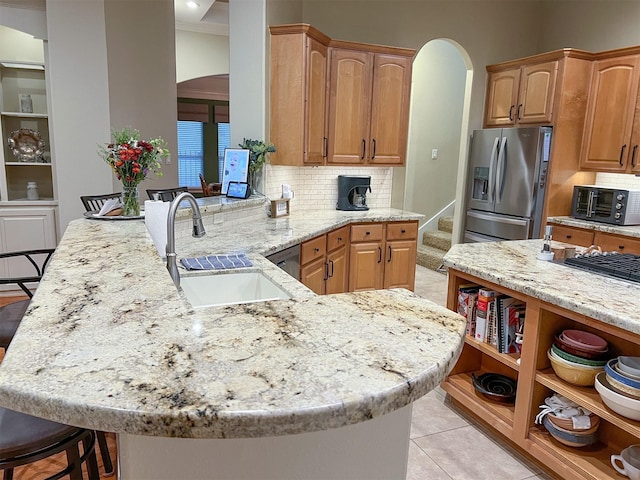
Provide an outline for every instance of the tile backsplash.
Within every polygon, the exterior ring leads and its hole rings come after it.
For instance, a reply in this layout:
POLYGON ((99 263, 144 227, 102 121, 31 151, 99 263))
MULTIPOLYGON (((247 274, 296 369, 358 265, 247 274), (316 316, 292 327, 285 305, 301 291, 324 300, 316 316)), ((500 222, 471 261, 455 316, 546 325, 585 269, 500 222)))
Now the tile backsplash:
POLYGON ((595 184, 602 187, 617 188, 636 190, 640 190, 640 176, 625 174, 598 172, 596 176, 595 184))
POLYGON ((367 195, 367 203, 370 208, 388 208, 391 204, 391 194, 393 169, 389 167, 299 167, 267 165, 265 176, 266 184, 265 195, 271 199, 282 198, 282 184, 289 184, 294 192, 294 197, 291 201, 291 209, 308 210, 330 208, 335 210, 338 197, 337 184, 337 177, 342 174, 351 175, 366 175, 371 176, 371 191, 367 195))

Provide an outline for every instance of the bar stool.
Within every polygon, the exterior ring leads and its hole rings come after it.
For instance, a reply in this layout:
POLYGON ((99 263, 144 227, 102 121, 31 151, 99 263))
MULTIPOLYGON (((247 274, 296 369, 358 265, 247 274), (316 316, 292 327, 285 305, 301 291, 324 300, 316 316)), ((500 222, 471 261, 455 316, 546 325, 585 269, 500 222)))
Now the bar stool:
POLYGON ((47 478, 46 480, 57 480, 67 475, 73 480, 83 480, 82 464, 86 463, 89 480, 99 480, 98 466, 95 451, 95 431, 65 425, 0 407, 0 466, 4 480, 12 480, 14 468, 38 461, 64 451, 67 458, 67 467, 59 472, 47 478), (81 442, 83 446, 81 456, 79 448, 81 442))
MULTIPOLYGON (((29 286, 40 281, 55 249, 38 249, 14 252, 0 253, 0 259, 13 260, 21 268, 31 267, 34 271, 23 276, 10 278, 0 277, 0 285, 18 285, 29 298, 0 307, 0 348, 7 350, 30 302, 33 293, 29 286)), ((114 471, 107 443, 105 432, 96 432, 98 442, 106 476, 113 475, 114 471)))

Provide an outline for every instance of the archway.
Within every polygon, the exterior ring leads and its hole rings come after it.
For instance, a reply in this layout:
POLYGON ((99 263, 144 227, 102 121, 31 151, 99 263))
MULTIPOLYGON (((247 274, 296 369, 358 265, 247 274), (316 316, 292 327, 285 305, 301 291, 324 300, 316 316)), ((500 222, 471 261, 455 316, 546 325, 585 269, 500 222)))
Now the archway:
MULTIPOLYGON (((469 56, 462 46, 450 39, 433 39, 421 48, 414 61, 412 79, 412 95, 407 159, 404 178, 404 196, 402 203, 404 209, 424 214, 427 220, 421 228, 420 239, 424 230, 437 229, 437 221, 440 216, 455 215, 453 238, 455 243, 462 218, 468 138, 468 123, 473 69, 469 56)), ((400 181, 394 175, 394 190, 400 181)))

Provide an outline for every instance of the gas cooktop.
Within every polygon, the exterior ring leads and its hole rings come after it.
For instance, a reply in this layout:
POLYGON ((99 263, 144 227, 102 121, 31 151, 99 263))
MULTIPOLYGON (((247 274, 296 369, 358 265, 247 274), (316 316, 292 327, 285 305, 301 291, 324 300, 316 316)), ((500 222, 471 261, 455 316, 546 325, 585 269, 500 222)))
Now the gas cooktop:
POLYGON ((620 254, 615 252, 589 256, 577 256, 573 258, 568 258, 564 260, 564 264, 574 267, 618 278, 635 282, 640 283, 640 255, 628 254, 620 254))

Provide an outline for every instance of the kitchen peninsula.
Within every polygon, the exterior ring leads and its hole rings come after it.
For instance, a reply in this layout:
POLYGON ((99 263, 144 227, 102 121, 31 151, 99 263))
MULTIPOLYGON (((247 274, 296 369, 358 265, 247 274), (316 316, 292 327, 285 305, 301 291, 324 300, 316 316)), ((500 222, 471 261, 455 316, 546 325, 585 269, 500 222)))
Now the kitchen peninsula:
MULTIPOLYGON (((640 284, 608 277, 571 267, 555 261, 543 261, 536 258, 542 247, 542 239, 454 245, 444 258, 449 274, 447 306, 456 310, 458 288, 463 284, 474 283, 523 301, 526 305, 522 354, 500 354, 495 347, 467 336, 460 359, 442 386, 457 403, 532 458, 554 472, 559 478, 600 480, 620 478, 611 466, 610 457, 631 444, 640 443, 640 422, 628 419, 610 410, 602 401, 593 387, 575 387, 555 375, 547 355, 556 334, 567 328, 576 328, 596 333, 608 341, 610 358, 620 355, 640 356, 640 284), (555 392, 575 401, 601 418, 598 443, 587 448, 574 448, 560 444, 534 422, 539 406, 555 392), (499 404, 482 398, 474 393, 472 374, 495 372, 517 379, 517 394, 515 404, 499 404)), ((564 245, 553 241, 551 247, 564 245)))
POLYGON ((304 212, 274 219, 266 217, 266 202, 254 205, 262 216, 247 220, 218 218, 226 209, 201 201, 207 236, 199 239, 188 237, 189 209, 178 211, 186 223, 176 241, 178 257, 244 252, 253 263, 249 270, 261 270, 292 296, 287 300, 194 309, 175 287, 142 221, 74 220, 69 225, 0 368, 0 405, 64 423, 118 433, 120 478, 403 478, 406 468, 412 403, 440 383, 455 363, 461 350, 465 324, 460 316, 402 289, 317 296, 262 256, 352 222, 416 220, 418 215, 391 209, 356 212, 304 212))

